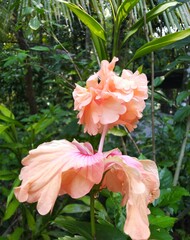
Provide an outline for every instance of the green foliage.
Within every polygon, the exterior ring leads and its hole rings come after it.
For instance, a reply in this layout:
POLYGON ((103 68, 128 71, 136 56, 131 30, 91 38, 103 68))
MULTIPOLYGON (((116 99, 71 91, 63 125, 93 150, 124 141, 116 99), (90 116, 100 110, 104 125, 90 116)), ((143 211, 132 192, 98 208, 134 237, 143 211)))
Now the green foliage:
MULTIPOLYGON (((189 29, 162 36, 162 30, 166 27, 162 13, 170 14, 169 10, 179 6, 179 1, 162 2, 153 8, 147 2, 148 10, 145 16, 140 16, 139 1, 121 1, 121 5, 116 5, 117 1, 108 1, 103 4, 99 1, 90 1, 87 8, 77 5, 75 1, 68 2, 60 0, 55 2, 43 1, 39 2, 13 1, 2 1, 0 30, 2 42, 0 46, 1 51, 0 58, 0 159, 0 198, 1 202, 0 213, 0 240, 20 240, 24 239, 43 240, 55 239, 64 240, 74 239, 78 240, 91 239, 89 220, 90 197, 86 196, 77 200, 72 200, 68 196, 58 197, 53 213, 42 217, 36 211, 36 204, 19 204, 14 196, 13 189, 21 183, 18 177, 20 171, 22 158, 27 155, 29 150, 44 142, 54 139, 66 139, 71 140, 75 138, 82 141, 90 140, 96 149, 100 136, 92 139, 82 132, 82 128, 77 124, 76 115, 73 110, 72 90, 77 82, 81 84, 98 68, 97 60, 110 59, 115 55, 120 58, 121 66, 117 66, 120 72, 122 67, 128 65, 132 70, 138 69, 150 74, 150 52, 155 50, 155 71, 167 70, 161 77, 154 78, 154 86, 156 90, 154 94, 155 102, 156 153, 159 170, 161 192, 159 199, 149 206, 151 212, 149 216, 151 235, 150 239, 163 240, 175 239, 176 233, 179 239, 185 240, 189 238, 185 220, 190 217, 188 212, 190 200, 190 170, 189 155, 190 143, 188 138, 178 186, 173 187, 173 178, 182 141, 185 135, 185 124, 190 114, 189 101, 188 78, 184 88, 176 90, 171 89, 172 96, 165 92, 161 87, 170 71, 181 68, 186 68, 189 63, 189 56, 185 54, 189 40, 190 33, 189 29), (29 92, 26 91, 30 69, 31 73, 34 97, 39 111, 33 115, 29 115, 29 92), (155 39, 153 35, 149 34, 151 41, 146 43, 144 30, 145 18, 147 24, 153 25, 153 32, 160 36, 155 39), (131 14, 134 9, 140 17, 135 20, 131 14), (167 106, 167 113, 162 111, 163 106, 167 106), (90 30, 90 37, 84 25, 90 30), (106 16, 105 9, 109 12, 110 16, 106 16), (157 27, 157 17, 161 26, 157 27), (26 42, 25 48, 20 44, 26 42), (70 14, 69 9, 76 15, 70 14)), ((128 239, 123 230, 126 214, 126 209, 120 205, 121 195, 103 190, 95 201, 95 211, 97 235, 97 239, 128 239)), ((127 154, 143 159, 152 158, 151 123, 150 119, 151 111, 150 104, 147 100, 147 105, 142 122, 130 136, 125 130, 119 127, 110 130, 106 140, 107 149, 118 147, 124 150, 124 144, 126 148, 127 154), (134 142, 138 145, 141 155, 136 149, 134 142)), ((178 18, 184 27, 182 18, 178 13, 178 18)))

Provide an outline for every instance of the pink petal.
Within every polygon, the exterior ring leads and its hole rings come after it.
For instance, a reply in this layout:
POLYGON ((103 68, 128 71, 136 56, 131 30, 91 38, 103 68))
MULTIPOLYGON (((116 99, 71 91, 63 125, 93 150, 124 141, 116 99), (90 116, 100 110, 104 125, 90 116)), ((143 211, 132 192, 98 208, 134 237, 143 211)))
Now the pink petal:
POLYGON ((18 200, 22 202, 26 201, 29 202, 38 202, 37 209, 42 216, 52 210, 58 195, 69 194, 73 197, 82 197, 90 191, 94 184, 97 184, 101 181, 104 169, 103 157, 104 159, 103 153, 95 153, 90 143, 80 143, 75 140, 72 143, 65 140, 54 140, 54 141, 40 145, 35 149, 29 152, 28 156, 24 158, 22 162, 25 166, 21 169, 20 178, 23 181, 20 187, 15 188, 15 195, 18 200))

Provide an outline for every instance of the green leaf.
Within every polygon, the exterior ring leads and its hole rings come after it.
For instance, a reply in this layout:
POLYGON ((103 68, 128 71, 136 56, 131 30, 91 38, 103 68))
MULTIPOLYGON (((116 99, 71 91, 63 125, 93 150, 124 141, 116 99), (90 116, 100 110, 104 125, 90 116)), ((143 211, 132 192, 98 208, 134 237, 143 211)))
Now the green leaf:
POLYGON ((36 228, 36 225, 35 220, 33 216, 29 210, 29 209, 25 207, 25 211, 27 222, 27 224, 29 228, 32 232, 34 232, 36 228))
MULTIPOLYGON (((56 226, 60 227, 64 229, 73 234, 79 234, 84 237, 88 240, 90 240, 92 239, 91 234, 91 227, 90 223, 86 222, 77 221, 69 219, 63 218, 65 217, 59 216, 61 217, 57 217, 54 222, 56 226)), ((96 224, 96 239, 101 240, 107 239, 112 240, 126 240, 126 238, 127 236, 114 227, 110 225, 104 225, 96 224)))
POLYGON ((31 7, 24 7, 22 11, 22 15, 29 15, 35 10, 31 7))
POLYGON ((21 238, 22 233, 23 235, 24 229, 20 227, 17 227, 11 235, 9 235, 8 239, 11 240, 20 240, 21 238))
POLYGON ((116 26, 119 27, 120 27, 120 26, 123 21, 128 15, 129 13, 132 9, 139 1, 140 0, 125 0, 125 2, 124 0, 120 6, 119 6, 116 17, 116 26))
POLYGON ((35 46, 29 49, 32 49, 30 50, 41 51, 46 51, 46 52, 51 50, 47 47, 43 46, 35 46))
POLYGON ((0 124, 0 134, 4 132, 9 126, 0 124))
POLYGON ((34 131, 35 133, 36 134, 37 134, 41 132, 45 129, 55 121, 55 119, 56 118, 52 117, 47 118, 46 116, 44 117, 38 121, 38 122, 31 125, 29 127, 27 130, 28 131, 34 131))
POLYGON ((76 236, 72 237, 68 236, 63 237, 57 239, 59 240, 85 240, 87 239, 81 236, 76 236))
POLYGON ((174 187, 166 189, 161 189, 161 193, 159 198, 160 199, 156 200, 159 206, 168 206, 173 207, 177 204, 179 204, 182 197, 185 196, 190 196, 190 194, 186 189, 176 186, 178 187, 174 187))
POLYGON ((122 137, 128 135, 128 134, 124 129, 120 129, 115 127, 111 129, 110 129, 108 133, 109 134, 113 134, 111 135, 122 137))
MULTIPOLYGON (((182 55, 184 56, 180 56, 175 59, 176 60, 172 62, 165 67, 165 68, 167 71, 171 70, 175 70, 177 65, 178 69, 179 67, 178 68, 179 64, 181 68, 181 65, 185 65, 185 63, 190 63, 190 56, 186 55, 182 55)), ((177 49, 177 47, 173 47, 176 49, 177 49)), ((185 46, 185 45, 186 44, 182 45, 185 46)), ((189 39, 190 41, 190 38, 189 39)))
POLYGON ((89 212, 90 210, 89 206, 87 206, 80 204, 69 204, 65 206, 61 212, 62 213, 78 213, 89 212))
POLYGON ((144 160, 148 158, 141 153, 138 158, 140 160, 144 160))
POLYGON ((7 108, 3 105, 1 103, 0 108, 0 115, 2 115, 8 118, 15 119, 14 114, 7 108))
POLYGON ((42 233, 41 235, 43 239, 44 240, 51 240, 50 236, 46 233, 42 233))
POLYGON ((9 180, 12 180, 16 178, 17 176, 18 175, 14 172, 9 170, 0 170, 0 180, 7 180, 5 181, 9 180))
POLYGON ((151 225, 154 225, 161 228, 172 228, 174 224, 177 219, 178 218, 175 218, 167 216, 156 216, 150 215, 149 217, 149 221, 151 225))
POLYGON ((3 219, 4 221, 10 219, 12 216, 16 211, 19 205, 19 203, 15 197, 10 203, 6 209, 5 214, 3 219))
MULTIPOLYGON (((101 204, 96 198, 94 204, 95 210, 106 212, 104 213, 108 214, 107 213, 103 205, 102 206, 102 202, 101 204)), ((90 197, 89 196, 85 196, 79 199, 79 200, 86 204, 86 205, 90 206, 90 197)))
MULTIPOLYGON (((176 1, 167 2, 163 3, 162 3, 158 5, 151 10, 146 14, 146 21, 147 23, 155 18, 161 13, 163 12, 170 7, 173 7, 179 4, 180 3, 176 1)), ((122 46, 128 39, 128 38, 138 31, 140 28, 144 26, 144 17, 143 17, 135 23, 128 32, 124 39, 122 43, 122 46)))
POLYGON ((173 176, 171 172, 171 170, 170 172, 167 168, 163 168, 159 173, 160 183, 160 188, 162 189, 167 188, 172 186, 173 182, 173 176))
POLYGON ((64 3, 72 12, 76 14, 79 19, 89 28, 91 32, 105 41, 106 40, 105 36, 105 32, 102 26, 92 17, 86 12, 85 13, 84 9, 80 8, 76 5, 72 3, 68 3, 68 2, 61 0, 57 0, 60 2, 64 3))
POLYGON ((187 37, 190 35, 190 29, 185 29, 187 30, 182 30, 182 31, 166 35, 166 36, 155 39, 145 44, 136 51, 134 56, 133 57, 130 61, 129 63, 130 63, 136 59, 141 57, 149 53, 160 49, 166 46, 178 41, 187 37))
POLYGON ((173 240, 173 239, 167 230, 160 228, 156 226, 150 226, 151 235, 149 239, 150 240, 173 240))
POLYGON ((100 62, 101 61, 107 59, 107 52, 105 44, 105 41, 100 38, 92 32, 91 33, 91 37, 95 48, 98 56, 100 62))
POLYGON ((15 199, 14 192, 14 188, 18 186, 19 186, 20 182, 20 181, 17 177, 14 181, 13 185, 12 183, 12 188, 7 198, 6 208, 7 207, 8 207, 11 202, 11 201, 15 199))
POLYGON ((183 101, 188 97, 190 96, 190 91, 183 91, 181 92, 180 92, 176 99, 176 102, 178 105, 182 103, 182 101, 183 101))
POLYGON ((184 119, 188 117, 189 115, 190 117, 190 106, 188 105, 183 107, 182 107, 178 109, 174 115, 174 121, 176 122, 180 122, 184 121, 184 119))
POLYGON ((29 22, 29 26, 32 30, 36 30, 39 29, 40 25, 40 22, 37 16, 36 16, 32 18, 31 18, 29 22))
POLYGON ((165 76, 158 76, 160 77, 156 77, 154 80, 154 87, 156 87, 160 86, 165 79, 165 76))

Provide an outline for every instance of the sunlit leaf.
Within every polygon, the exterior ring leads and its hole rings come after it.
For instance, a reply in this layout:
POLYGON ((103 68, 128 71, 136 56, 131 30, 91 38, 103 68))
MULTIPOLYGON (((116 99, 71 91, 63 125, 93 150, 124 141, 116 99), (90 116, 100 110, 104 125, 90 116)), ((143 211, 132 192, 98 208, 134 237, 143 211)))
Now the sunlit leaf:
POLYGON ((169 228, 173 227, 174 224, 177 219, 178 218, 175 218, 167 216, 155 216, 151 215, 150 214, 149 219, 150 224, 157 226, 161 228, 166 228, 171 227, 169 228))
POLYGON ((47 47, 43 46, 35 46, 29 49, 32 49, 30 50, 41 51, 46 51, 46 52, 51 50, 47 47))
POLYGON ((140 48, 136 51, 133 57, 130 62, 130 63, 136 59, 141 57, 151 52, 156 51, 166 46, 178 41, 187 37, 190 35, 190 29, 188 29, 178 32, 166 35, 166 36, 155 39, 145 44, 140 48))
POLYGON ((119 5, 118 11, 116 17, 116 25, 119 27, 123 21, 128 15, 129 13, 133 8, 139 1, 140 0, 125 0, 125 2, 124 0, 120 6, 119 5))
POLYGON ((39 29, 40 25, 40 22, 37 16, 36 16, 32 18, 31 18, 29 22, 29 26, 32 30, 36 30, 39 29))
MULTIPOLYGON (((165 2, 158 5, 151 10, 146 14, 146 23, 147 23, 155 18, 161 13, 163 12, 170 7, 173 7, 179 4, 180 3, 176 1, 172 1, 170 2, 165 2)), ((138 31, 138 30, 144 26, 144 17, 143 17, 135 23, 130 29, 127 33, 127 34, 124 39, 122 43, 122 46, 128 39, 128 38, 138 31)))
POLYGON ((124 129, 120 129, 115 127, 115 128, 110 129, 108 133, 114 135, 115 136, 119 136, 120 137, 128 135, 128 134, 124 129))
POLYGON ((85 11, 84 9, 80 8, 76 5, 72 3, 67 2, 62 0, 58 0, 59 2, 63 2, 72 12, 76 14, 79 19, 89 28, 91 32, 105 41, 106 40, 105 36, 105 32, 102 26, 91 16, 86 12, 85 11))

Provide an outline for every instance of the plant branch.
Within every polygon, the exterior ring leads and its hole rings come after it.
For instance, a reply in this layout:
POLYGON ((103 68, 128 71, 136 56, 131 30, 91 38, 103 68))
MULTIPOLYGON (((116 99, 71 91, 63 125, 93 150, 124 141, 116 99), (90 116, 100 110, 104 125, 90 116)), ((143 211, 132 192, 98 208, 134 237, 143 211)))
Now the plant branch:
POLYGON ((174 176, 173 185, 174 186, 176 186, 178 182, 179 177, 182 164, 184 155, 187 142, 189 132, 190 128, 190 115, 187 120, 186 127, 186 131, 181 147, 180 154, 178 160, 177 165, 174 176))
POLYGON ((92 240, 96 240, 96 236, 94 235, 96 235, 95 222, 94 207, 94 189, 92 189, 90 193, 90 214, 91 226, 91 230, 92 240))
POLYGON ((138 147, 138 146, 135 141, 126 127, 124 126, 125 131, 128 133, 128 137, 129 137, 131 141, 134 145, 139 155, 141 154, 141 152, 139 148, 138 147))
MULTIPOLYGON (((152 153, 153 161, 157 162, 156 161, 156 152, 155 135, 155 117, 154 100, 154 52, 151 52, 151 113, 152 137, 152 153)), ((145 0, 143 0, 143 7, 144 23, 145 35, 148 43, 149 42, 150 42, 148 31, 148 28, 146 18, 146 4, 145 0)))

